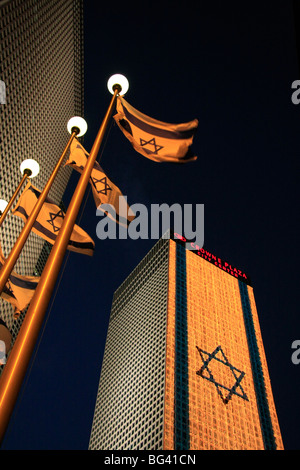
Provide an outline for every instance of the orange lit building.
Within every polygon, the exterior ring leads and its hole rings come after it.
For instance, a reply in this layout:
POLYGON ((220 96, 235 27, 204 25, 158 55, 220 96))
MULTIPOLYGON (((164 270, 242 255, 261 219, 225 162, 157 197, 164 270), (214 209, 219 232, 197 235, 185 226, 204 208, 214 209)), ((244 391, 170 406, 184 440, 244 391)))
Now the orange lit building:
POLYGON ((89 448, 94 449, 193 450, 216 449, 232 450, 269 449, 284 449, 275 408, 253 291, 248 277, 245 273, 202 248, 196 247, 194 251, 187 250, 181 236, 176 234, 173 239, 161 239, 128 277, 115 293, 112 308, 96 404, 89 448))

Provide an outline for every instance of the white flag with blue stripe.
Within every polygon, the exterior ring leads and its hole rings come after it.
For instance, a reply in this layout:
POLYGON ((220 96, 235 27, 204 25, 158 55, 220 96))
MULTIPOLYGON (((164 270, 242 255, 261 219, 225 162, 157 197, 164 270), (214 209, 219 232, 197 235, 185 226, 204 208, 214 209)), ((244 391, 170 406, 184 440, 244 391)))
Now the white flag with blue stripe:
MULTIPOLYGON (((1 294, 2 298, 12 304, 15 308, 15 316, 17 316, 27 307, 31 300, 34 294, 36 288, 38 284, 40 278, 35 276, 20 275, 13 271, 12 271, 1 294)), ((1 247, 0 248, 0 272, 5 260, 1 247)))
POLYGON ((144 156, 156 162, 165 162, 186 163, 197 159, 191 148, 194 135, 198 127, 198 120, 196 119, 185 123, 177 124, 173 124, 162 122, 145 115, 134 108, 122 97, 118 96, 117 101, 117 113, 113 116, 117 124, 123 133, 131 143, 135 150, 144 156))
MULTIPOLYGON (((59 231, 62 226, 65 215, 61 208, 47 197, 36 219, 32 228, 32 231, 53 245, 58 235, 59 231)), ((29 181, 12 212, 15 216, 19 216, 26 222, 30 215, 41 193, 41 191, 32 185, 30 181, 29 181)), ((94 252, 95 243, 87 233, 82 228, 75 224, 69 240, 67 248, 68 250, 92 256, 94 252)))

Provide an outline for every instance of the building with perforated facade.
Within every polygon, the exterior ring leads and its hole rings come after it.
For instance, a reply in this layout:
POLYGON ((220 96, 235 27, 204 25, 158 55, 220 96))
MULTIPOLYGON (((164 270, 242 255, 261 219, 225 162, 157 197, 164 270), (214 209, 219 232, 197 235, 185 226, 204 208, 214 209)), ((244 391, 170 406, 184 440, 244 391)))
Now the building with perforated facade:
MULTIPOLYGON (((40 164, 40 174, 31 181, 38 189, 43 189, 69 138, 67 130, 67 122, 74 115, 83 116, 83 0, 1 0, 0 5, 0 34, 1 54, 0 77, 2 85, 0 140, 0 155, 1 175, 0 198, 9 201, 21 179, 20 164, 24 159, 33 158, 40 164)), ((36 235, 31 233, 15 266, 15 272, 24 275, 40 275, 51 247, 36 235)), ((23 226, 22 219, 9 214, 2 225, 0 243, 5 256, 9 254, 23 226)), ((11 331, 14 340, 21 325, 24 314, 16 321, 13 317, 13 309, 10 304, 1 298, 0 302, 0 317, 11 331)), ((49 194, 51 199, 60 204, 72 170, 62 166, 49 194)))
POLYGON ((89 444, 91 450, 247 450, 284 449, 275 407, 251 281, 244 272, 204 249, 196 246, 191 251, 186 249, 183 238, 176 234, 172 239, 160 239, 114 294, 89 444))

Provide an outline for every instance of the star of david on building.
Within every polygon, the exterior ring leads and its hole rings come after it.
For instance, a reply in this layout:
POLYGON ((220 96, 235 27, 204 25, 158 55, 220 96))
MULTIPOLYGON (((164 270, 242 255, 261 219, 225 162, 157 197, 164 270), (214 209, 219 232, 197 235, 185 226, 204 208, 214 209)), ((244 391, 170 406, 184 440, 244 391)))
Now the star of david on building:
POLYGON ((60 218, 64 219, 64 214, 62 210, 59 210, 56 214, 54 213, 49 212, 50 219, 46 221, 53 227, 53 229, 54 233, 60 230, 60 227, 55 226, 54 223, 54 222, 56 218, 60 218))
POLYGON ((107 195, 108 191, 112 191, 112 189, 107 182, 107 177, 104 177, 100 179, 97 179, 93 177, 92 180, 95 187, 98 193, 101 194, 107 195), (98 190, 97 185, 99 182, 102 186, 100 190, 99 188, 98 190))
MULTIPOLYGON (((145 147, 146 145, 150 145, 152 150, 153 147, 154 151, 153 149, 152 153, 157 154, 160 149, 164 148, 164 147, 157 144, 155 138, 153 138, 148 141, 144 140, 145 139, 140 138, 140 143, 141 147, 145 147)), ((148 148, 147 150, 149 150, 148 148)))
POLYGON ((231 364, 230 364, 220 345, 211 353, 205 351, 197 346, 196 346, 201 358, 203 362, 202 366, 196 373, 203 378, 213 383, 215 386, 219 395, 224 403, 227 404, 234 394, 235 395, 245 400, 249 401, 247 396, 244 391, 242 387, 241 382, 245 374, 245 373, 239 370, 231 364), (231 388, 217 381, 218 377, 214 377, 211 370, 212 368, 212 361, 217 361, 222 364, 230 370, 234 382, 231 388), (226 395, 226 391, 228 392, 226 395))

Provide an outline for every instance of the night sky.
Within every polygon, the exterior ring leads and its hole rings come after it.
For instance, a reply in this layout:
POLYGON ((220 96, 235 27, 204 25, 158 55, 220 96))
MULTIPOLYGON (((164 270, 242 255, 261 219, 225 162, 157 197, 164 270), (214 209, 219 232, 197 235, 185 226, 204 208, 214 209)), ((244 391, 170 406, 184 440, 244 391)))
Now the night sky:
MULTIPOLYGON (((84 10, 85 46, 85 119, 89 125, 83 144, 89 152, 111 98, 106 86, 108 78, 115 73, 122 73, 129 79, 130 87, 125 99, 138 110, 158 120, 177 123, 198 119, 200 124, 192 146, 199 160, 183 165, 156 163, 137 153, 112 120, 98 159, 111 180, 127 195, 129 204, 142 203, 149 207, 151 203, 205 204, 205 248, 250 274, 252 280, 279 421, 286 449, 300 449, 300 367, 291 362, 292 342, 300 338, 298 229, 299 223, 299 192, 298 188, 300 144, 299 133, 300 106, 292 103, 292 81, 300 79, 293 5, 292 1, 208 2, 198 0, 186 2, 144 2, 132 7, 130 3, 86 1, 84 10)), ((113 293, 157 240, 99 240, 96 235, 97 215, 92 193, 88 190, 77 222, 95 241, 95 253, 92 258, 72 252, 67 254, 47 316, 42 334, 3 443, 2 449, 86 450, 88 446, 113 293)), ((80 175, 74 171, 63 201, 67 207, 80 175)))

